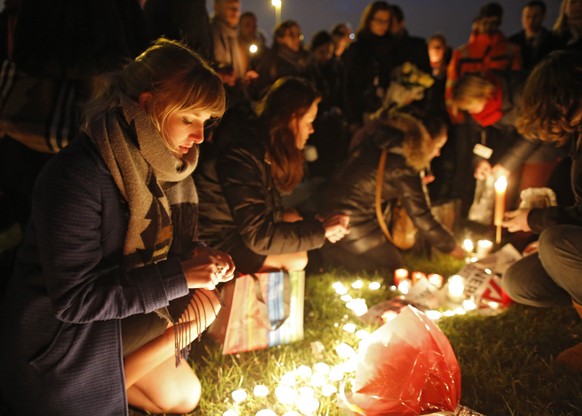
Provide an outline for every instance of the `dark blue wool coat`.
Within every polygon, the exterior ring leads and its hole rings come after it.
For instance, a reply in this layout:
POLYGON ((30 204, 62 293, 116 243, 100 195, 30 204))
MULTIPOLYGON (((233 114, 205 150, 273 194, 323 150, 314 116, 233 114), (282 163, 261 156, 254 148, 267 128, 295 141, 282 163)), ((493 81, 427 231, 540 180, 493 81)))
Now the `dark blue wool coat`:
POLYGON ((148 313, 168 305, 169 301, 187 294, 188 288, 177 257, 125 273, 120 268, 128 218, 128 210, 109 172, 89 138, 81 137, 55 156, 42 172, 35 187, 32 218, 5 298, 2 302, 0 334, 0 380, 3 399, 20 415, 127 415, 127 401, 125 392, 121 340, 120 319, 136 313, 148 313))

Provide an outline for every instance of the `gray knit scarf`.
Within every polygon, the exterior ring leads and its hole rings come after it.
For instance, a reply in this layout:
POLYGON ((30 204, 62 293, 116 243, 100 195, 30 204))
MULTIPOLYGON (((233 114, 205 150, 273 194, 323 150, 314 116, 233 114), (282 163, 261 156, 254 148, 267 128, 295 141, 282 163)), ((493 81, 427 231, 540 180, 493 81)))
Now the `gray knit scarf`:
MULTIPOLYGON (((119 107, 106 113, 88 126, 87 133, 94 141, 129 209, 129 220, 123 251, 124 255, 123 266, 126 271, 167 259, 172 247, 172 253, 185 257, 190 256, 196 236, 196 219, 198 198, 193 180, 191 176, 198 162, 198 150, 196 145, 183 158, 179 158, 165 145, 165 140, 142 107, 126 96, 121 95, 119 107)), ((184 345, 186 337, 180 329, 188 326, 178 324, 191 318, 186 314, 193 292, 181 298, 171 301, 169 306, 155 312, 174 324, 176 343, 176 360, 188 353, 188 345, 184 345)))

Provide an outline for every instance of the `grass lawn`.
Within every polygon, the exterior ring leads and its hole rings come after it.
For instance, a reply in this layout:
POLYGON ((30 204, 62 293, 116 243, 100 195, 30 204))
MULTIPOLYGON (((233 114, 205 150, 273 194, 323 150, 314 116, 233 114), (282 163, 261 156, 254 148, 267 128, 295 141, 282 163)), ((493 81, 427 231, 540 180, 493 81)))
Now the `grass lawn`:
MULTIPOLYGON (((473 312, 466 315, 440 319, 437 324, 448 338, 455 352, 461 368, 462 380, 461 403, 487 416, 582 415, 582 376, 570 375, 552 366, 553 359, 562 350, 582 340, 582 326, 573 308, 537 309, 516 305, 495 316, 483 316, 473 312)), ((271 408, 279 416, 296 407, 286 407, 279 403, 274 392, 282 375, 303 365, 312 367, 320 361, 332 366, 342 362, 334 348, 342 341, 357 348, 358 338, 342 329, 345 323, 355 323, 359 329, 375 330, 366 326, 347 309, 331 285, 337 281, 344 282, 353 297, 364 297, 369 307, 394 295, 385 286, 375 291, 368 290, 367 282, 382 281, 382 276, 362 274, 356 275, 338 271, 307 275, 305 302, 305 339, 294 344, 229 356, 221 355, 219 347, 206 340, 195 344, 192 355, 196 371, 201 380, 203 391, 201 403, 193 415, 222 415, 229 409, 236 409, 240 415, 255 415, 260 409, 271 408), (249 394, 246 400, 235 406, 231 393, 242 388, 249 394), (267 385, 270 394, 263 398, 253 396, 253 388, 258 384, 267 385), (350 284, 360 277, 365 283, 362 289, 351 289, 350 284), (313 351, 312 345, 318 341, 326 348, 319 354, 313 351)), ((461 268, 462 264, 444 257, 429 261, 422 259, 409 259, 413 269, 450 275, 461 268)), ((344 415, 338 404, 338 395, 324 396, 320 387, 315 387, 315 397, 320 403, 316 415, 344 415)), ((341 382, 329 383, 339 388, 341 382)))

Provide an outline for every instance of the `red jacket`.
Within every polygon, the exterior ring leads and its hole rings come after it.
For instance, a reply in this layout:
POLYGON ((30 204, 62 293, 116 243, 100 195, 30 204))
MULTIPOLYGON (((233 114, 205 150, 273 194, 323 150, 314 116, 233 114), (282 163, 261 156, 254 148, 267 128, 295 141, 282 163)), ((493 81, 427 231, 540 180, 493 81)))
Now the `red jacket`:
MULTIPOLYGON (((521 55, 519 46, 511 43, 507 39, 501 32, 496 32, 492 34, 480 34, 473 32, 468 42, 454 49, 451 60, 448 67, 445 95, 447 103, 447 108, 451 108, 450 102, 452 95, 453 86, 462 74, 467 73, 482 73, 489 70, 513 70, 517 71, 522 69, 521 55)), ((456 114, 450 111, 453 122, 460 122, 463 118, 456 114)))

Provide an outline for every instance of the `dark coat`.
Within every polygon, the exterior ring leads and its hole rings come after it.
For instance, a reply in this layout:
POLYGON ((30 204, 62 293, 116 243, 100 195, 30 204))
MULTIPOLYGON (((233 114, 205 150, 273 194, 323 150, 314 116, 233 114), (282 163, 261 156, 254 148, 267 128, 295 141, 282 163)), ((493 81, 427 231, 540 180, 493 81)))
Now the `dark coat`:
POLYGON ((1 330, 0 373, 2 397, 18 414, 67 416, 88 415, 126 415, 127 409, 122 354, 120 319, 133 314, 148 313, 168 305, 169 301, 187 294, 188 288, 177 256, 125 273, 120 268, 129 213, 107 168, 89 139, 83 135, 51 160, 39 177, 34 194, 32 219, 1 309, 1 330))
POLYGON ((571 182, 575 200, 574 205, 570 206, 559 206, 540 209, 532 209, 528 216, 528 224, 532 230, 537 233, 541 233, 544 229, 554 225, 582 225, 582 139, 579 132, 575 132, 578 137, 573 137, 570 144, 570 150, 569 154, 572 160, 571 173, 571 182))
POLYGON ((525 32, 523 30, 509 37, 509 41, 519 46, 521 51, 522 63, 523 69, 527 71, 532 71, 533 67, 552 51, 565 48, 564 42, 545 28, 543 28, 539 34, 539 38, 534 45, 530 44, 527 39, 525 32))
POLYGON ((451 252, 456 245, 453 235, 437 221, 432 214, 423 182, 419 171, 409 165, 401 151, 403 143, 402 134, 398 131, 376 123, 365 127, 365 136, 360 146, 356 148, 342 171, 336 176, 325 194, 322 211, 324 215, 337 212, 350 214, 350 233, 334 245, 360 247, 362 253, 368 248, 382 244, 391 244, 382 233, 376 217, 375 208, 375 200, 376 178, 381 148, 389 148, 382 188, 382 207, 394 204, 399 197, 405 209, 422 235, 431 245, 444 252, 451 252))
POLYGON ((217 157, 205 161, 196 171, 195 179, 199 196, 199 238, 210 245, 226 252, 231 252, 242 241, 252 252, 262 255, 293 253, 309 250, 321 247, 325 241, 324 230, 320 221, 314 220, 304 220, 292 223, 282 221, 283 208, 281 204, 281 195, 274 183, 269 164, 265 158, 266 129, 257 126, 257 120, 250 122, 232 125, 227 133, 223 130, 223 137, 216 139, 220 140, 230 135, 236 137, 219 151, 217 157))

